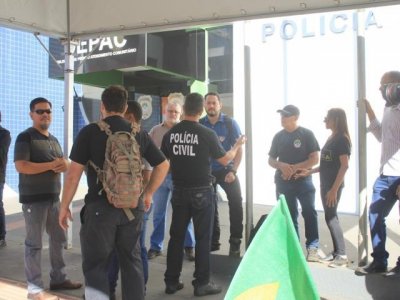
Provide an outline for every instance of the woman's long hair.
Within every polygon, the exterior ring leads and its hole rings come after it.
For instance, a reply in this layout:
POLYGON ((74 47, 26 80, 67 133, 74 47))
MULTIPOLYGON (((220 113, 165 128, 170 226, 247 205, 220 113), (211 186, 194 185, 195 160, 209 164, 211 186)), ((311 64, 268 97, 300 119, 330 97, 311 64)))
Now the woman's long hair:
POLYGON ((351 147, 351 140, 348 129, 347 119, 346 114, 344 110, 340 108, 333 108, 329 110, 328 111, 327 118, 332 119, 335 125, 336 131, 339 134, 343 134, 348 140, 351 147))

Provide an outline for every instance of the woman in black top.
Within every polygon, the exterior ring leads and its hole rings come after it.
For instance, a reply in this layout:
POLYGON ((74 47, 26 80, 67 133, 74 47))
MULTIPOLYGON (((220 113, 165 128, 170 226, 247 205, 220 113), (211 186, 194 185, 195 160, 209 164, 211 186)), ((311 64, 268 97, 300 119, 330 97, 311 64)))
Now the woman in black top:
POLYGON ((345 110, 338 108, 331 108, 328 112, 324 120, 327 129, 332 131, 321 151, 320 162, 319 167, 309 170, 304 170, 297 176, 306 176, 318 172, 320 173, 320 182, 321 198, 325 213, 325 219, 331 234, 333 245, 333 251, 324 260, 329 262, 330 267, 346 266, 348 262, 345 250, 345 244, 342 230, 337 215, 337 209, 344 183, 345 174, 348 168, 348 164, 351 151, 351 142, 348 130, 347 120, 345 110))

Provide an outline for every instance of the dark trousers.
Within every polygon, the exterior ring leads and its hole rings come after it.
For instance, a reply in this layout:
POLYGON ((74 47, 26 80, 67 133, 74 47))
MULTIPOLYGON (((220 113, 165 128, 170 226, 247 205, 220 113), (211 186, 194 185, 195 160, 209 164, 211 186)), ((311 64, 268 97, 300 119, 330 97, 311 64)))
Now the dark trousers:
POLYGON ((114 207, 109 204, 103 199, 99 199, 97 202, 91 203, 85 206, 80 234, 82 258, 82 267, 85 280, 85 293, 86 299, 97 298, 102 299, 109 294, 108 268, 111 261, 114 248, 121 268, 122 300, 140 300, 144 299, 144 284, 142 262, 139 255, 134 255, 135 247, 138 246, 141 227, 142 225, 143 213, 139 211, 134 211, 135 219, 131 221, 128 220, 123 210, 114 207))
POLYGON ((302 215, 304 219, 306 243, 306 248, 319 248, 318 219, 318 217, 315 208, 315 189, 310 176, 303 179, 287 181, 276 177, 276 194, 278 198, 281 193, 285 196, 292 220, 298 236, 299 236, 298 215, 298 205, 297 201, 299 201, 302 209, 302 215))
POLYGON ((6 233, 6 232, 5 213, 3 199, 3 197, 4 183, 0 183, 0 240, 3 239, 5 239, 6 233))
MULTIPOLYGON (((236 242, 242 238, 243 226, 243 211, 241 189, 240 182, 237 176, 234 181, 230 183, 225 183, 225 177, 229 170, 227 169, 222 169, 211 173, 216 179, 216 185, 220 185, 225 192, 227 196, 229 208, 230 230, 230 241, 236 241, 236 242)), ((215 209, 214 224, 212 238, 212 245, 219 245, 220 233, 220 229, 218 209, 218 204, 215 200, 215 209)))
POLYGON ((341 228, 337 213, 337 209, 341 195, 343 187, 340 187, 337 193, 337 201, 336 205, 332 207, 328 207, 326 203, 326 194, 331 189, 321 186, 321 198, 325 214, 325 220, 331 235, 332 240, 333 244, 333 253, 336 255, 346 255, 345 244, 342 228, 341 228))
MULTIPOLYGON (((145 239, 147 226, 147 222, 149 218, 149 214, 151 213, 151 207, 146 213, 145 211, 143 218, 143 222, 139 241, 140 249, 135 248, 134 254, 137 260, 138 255, 141 257, 143 268, 144 284, 146 285, 148 280, 149 272, 148 264, 147 249, 145 245, 145 239)), ((116 292, 117 283, 118 279, 119 271, 120 269, 119 262, 116 254, 114 250, 108 271, 108 275, 110 288, 110 295, 116 292)))
POLYGON ((193 219, 196 243, 195 248, 195 268, 193 286, 208 284, 210 277, 210 247, 212 227, 212 223, 214 216, 214 209, 215 193, 214 186, 210 186, 186 188, 174 186, 171 201, 173 211, 170 230, 170 239, 168 244, 167 261, 167 268, 165 274, 165 284, 176 284, 179 280, 182 268, 184 243, 186 231, 188 225, 191 218, 193 219))
MULTIPOLYGON (((372 255, 377 262, 387 265, 387 261, 389 254, 386 250, 385 246, 386 242, 386 217, 387 217, 398 198, 396 194, 396 189, 400 182, 400 177, 394 176, 386 176, 382 175, 376 179, 373 188, 372 200, 369 209, 369 219, 371 238, 373 249, 372 255)), ((400 258, 399 256, 398 263, 399 265, 400 258)))

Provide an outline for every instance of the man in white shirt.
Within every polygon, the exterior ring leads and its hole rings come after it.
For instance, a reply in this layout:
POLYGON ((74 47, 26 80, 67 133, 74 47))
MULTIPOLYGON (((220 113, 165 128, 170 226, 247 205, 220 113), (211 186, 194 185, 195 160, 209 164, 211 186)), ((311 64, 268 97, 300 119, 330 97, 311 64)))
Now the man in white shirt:
MULTIPOLYGON (((356 275, 365 275, 373 273, 385 273, 387 270, 387 262, 389 255, 385 248, 386 238, 386 227, 385 220, 398 198, 396 194, 396 189, 399 184, 400 174, 400 98, 396 95, 391 94, 389 88, 393 86, 392 83, 400 83, 400 72, 396 71, 391 71, 384 74, 381 79, 380 88, 383 97, 386 102, 382 122, 378 121, 372 108, 367 100, 360 101, 365 104, 367 113, 370 123, 368 131, 372 133, 381 144, 380 176, 376 179, 373 189, 372 200, 369 209, 370 232, 373 249, 372 255, 373 261, 369 264, 356 270, 356 275)), ((385 274, 385 277, 400 277, 400 256, 396 265, 397 266, 385 274)))

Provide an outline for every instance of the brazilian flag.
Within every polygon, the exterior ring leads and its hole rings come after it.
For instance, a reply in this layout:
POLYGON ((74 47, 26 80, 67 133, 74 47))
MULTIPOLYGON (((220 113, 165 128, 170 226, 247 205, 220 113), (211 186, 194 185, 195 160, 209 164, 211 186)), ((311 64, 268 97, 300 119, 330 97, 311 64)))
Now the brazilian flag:
POLYGON ((262 225, 258 231, 242 260, 236 272, 225 297, 225 300, 306 300, 320 299, 309 269, 301 248, 286 202, 285 197, 281 195, 277 204, 262 225))

